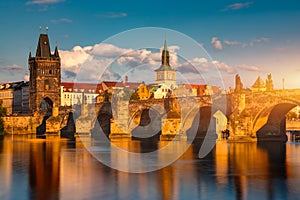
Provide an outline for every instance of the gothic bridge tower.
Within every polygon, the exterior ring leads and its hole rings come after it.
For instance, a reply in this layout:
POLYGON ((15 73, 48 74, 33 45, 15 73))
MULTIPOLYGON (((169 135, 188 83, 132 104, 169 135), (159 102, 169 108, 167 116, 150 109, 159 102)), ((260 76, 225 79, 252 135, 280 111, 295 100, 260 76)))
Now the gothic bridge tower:
POLYGON ((51 54, 49 41, 48 34, 40 34, 35 57, 32 56, 30 51, 28 61, 30 73, 30 89, 29 105, 32 112, 43 110, 47 110, 48 114, 51 115, 53 107, 59 107, 61 104, 60 85, 61 87, 61 63, 58 51, 57 44, 53 54, 51 54))

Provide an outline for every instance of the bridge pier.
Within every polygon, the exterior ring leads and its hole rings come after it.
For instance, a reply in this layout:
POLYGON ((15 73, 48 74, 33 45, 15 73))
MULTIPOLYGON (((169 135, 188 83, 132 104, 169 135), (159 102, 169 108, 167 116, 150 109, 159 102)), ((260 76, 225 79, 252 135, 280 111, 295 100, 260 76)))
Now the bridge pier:
POLYGON ((109 138, 112 140, 127 139, 131 139, 132 135, 130 134, 128 124, 130 115, 129 114, 129 106, 128 108, 129 103, 128 101, 120 99, 119 99, 112 105, 112 109, 113 117, 110 121, 110 131, 109 138))
POLYGON ((173 140, 184 141, 188 140, 186 134, 181 131, 181 118, 163 118, 162 121, 162 131, 160 136, 160 140, 163 141, 169 141, 173 140))
POLYGON ((88 104, 82 104, 81 107, 81 113, 80 117, 76 119, 76 132, 80 134, 90 134, 92 127, 93 129, 93 123, 92 125, 93 120, 96 116, 97 115, 93 112, 92 112, 93 110, 88 108, 88 104))

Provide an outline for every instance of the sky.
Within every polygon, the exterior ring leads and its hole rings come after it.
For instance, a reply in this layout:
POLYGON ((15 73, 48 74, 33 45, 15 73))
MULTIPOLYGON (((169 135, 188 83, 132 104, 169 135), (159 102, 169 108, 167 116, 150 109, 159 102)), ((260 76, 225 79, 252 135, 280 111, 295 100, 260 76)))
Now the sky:
POLYGON ((174 1, 100 1, 44 0, 29 0, 21 1, 0 1, 0 83, 9 82, 28 79, 28 55, 30 51, 35 55, 39 34, 46 32, 44 27, 49 26, 48 32, 52 52, 58 44, 62 65, 62 81, 71 81, 78 80, 84 82, 94 80, 122 80, 126 74, 131 81, 143 81, 151 83, 155 79, 153 70, 160 66, 160 51, 166 38, 171 55, 171 64, 178 72, 178 81, 194 83, 206 83, 215 84, 226 89, 234 86, 234 75, 239 74, 245 87, 250 87, 259 75, 266 80, 267 74, 271 73, 276 88, 282 88, 284 83, 284 88, 300 88, 300 2, 296 0, 277 1, 271 0, 236 1, 196 0, 174 1), (41 25, 43 30, 38 30, 41 25))

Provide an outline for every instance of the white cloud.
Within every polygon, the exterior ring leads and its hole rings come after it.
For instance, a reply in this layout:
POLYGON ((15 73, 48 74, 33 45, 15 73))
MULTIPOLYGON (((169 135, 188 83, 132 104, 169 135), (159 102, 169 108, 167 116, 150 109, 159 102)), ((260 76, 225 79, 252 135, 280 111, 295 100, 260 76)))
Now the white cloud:
MULTIPOLYGON (((61 57, 62 67, 62 80, 68 80, 76 78, 77 80, 86 81, 95 81, 100 78, 104 80, 114 80, 118 79, 125 74, 130 72, 132 74, 133 72, 138 73, 139 70, 148 71, 148 73, 154 73, 153 70, 159 67, 161 62, 161 52, 152 52, 151 50, 143 49, 138 49, 136 50, 123 48, 110 44, 96 44, 93 46, 88 46, 84 47, 76 46, 71 50, 68 51, 64 50, 59 51, 61 57)), ((170 56, 170 63, 172 66, 176 66, 178 62, 178 58, 176 52, 179 48, 178 46, 169 46, 170 56)), ((140 74, 136 74, 137 78, 140 74)))
POLYGON ((51 20, 49 21, 54 24, 65 23, 70 23, 73 21, 71 19, 65 18, 59 18, 61 19, 51 20))
POLYGON ((133 50, 131 49, 126 49, 120 48, 111 44, 104 44, 100 43, 102 44, 97 44, 93 46, 85 47, 85 50, 88 51, 89 54, 96 56, 102 57, 106 57, 110 58, 125 54, 133 50))
POLYGON ((12 74, 17 73, 21 73, 26 71, 26 68, 22 66, 16 65, 18 64, 12 64, 14 65, 9 65, 3 66, 5 65, 0 65, 0 71, 4 72, 8 72, 12 74))
POLYGON ((34 0, 32 1, 28 1, 27 0, 26 5, 36 5, 49 4, 53 4, 62 2, 65 0, 34 0))
POLYGON ((127 13, 123 12, 108 12, 104 13, 98 14, 96 16, 103 18, 109 18, 111 19, 116 18, 120 18, 127 17, 128 15, 127 13))
MULTIPOLYGON (((266 43, 270 41, 270 38, 264 37, 260 37, 262 38, 256 38, 252 40, 248 43, 244 43, 239 41, 236 41, 224 40, 223 43, 228 46, 240 46, 244 48, 249 46, 253 47, 256 44, 262 43, 266 43)), ((219 41, 218 39, 214 37, 214 42, 219 41)))
POLYGON ((181 73, 196 73, 196 74, 208 72, 211 66, 211 63, 205 58, 195 58, 189 61, 186 61, 178 66, 178 67, 175 69, 181 73))
POLYGON ((215 49, 220 50, 224 49, 223 48, 222 43, 217 37, 213 37, 212 36, 211 43, 215 49))
POLYGON ((224 44, 228 45, 229 46, 235 46, 235 45, 243 47, 243 48, 248 46, 248 44, 237 41, 234 41, 224 40, 224 44))
POLYGON ((254 44, 263 43, 269 42, 270 40, 270 38, 264 37, 260 37, 262 38, 257 38, 253 39, 250 43, 250 46, 254 46, 254 44))
POLYGON ((27 67, 18 65, 17 64, 9 65, 4 65, 0 64, 0 70, 1 78, 0 82, 4 83, 22 80, 24 75, 25 75, 28 71, 27 67))
MULTIPOLYGON (((95 44, 97 45, 84 47, 76 46, 71 51, 60 51, 62 63, 62 78, 64 81, 76 78, 79 81, 85 81, 85 82, 105 80, 117 80, 126 74, 130 75, 130 81, 138 81, 142 80, 154 82, 154 70, 160 66, 161 62, 161 52, 156 52, 146 49, 139 49, 137 50, 121 48, 111 44, 95 44)), ((215 74, 219 71, 226 74, 232 74, 236 73, 235 68, 223 62, 215 60, 214 61, 210 61, 206 58, 197 57, 187 61, 178 60, 177 50, 179 50, 179 46, 169 46, 170 54, 170 64, 183 76, 188 77, 189 80, 197 80, 198 77, 204 74, 208 77, 215 74)), ((245 70, 258 70, 252 66, 248 68, 244 65, 240 65, 239 68, 245 70)))
POLYGON ((223 9, 223 11, 234 10, 238 10, 242 9, 247 8, 252 4, 254 3, 252 2, 245 2, 243 3, 237 3, 231 4, 227 6, 223 9))
POLYGON ((236 67, 243 70, 250 71, 260 72, 263 71, 261 68, 255 65, 251 65, 241 64, 242 65, 237 65, 236 67))
POLYGON ((237 73, 236 72, 236 70, 232 67, 227 64, 226 63, 215 60, 214 61, 213 59, 212 64, 214 64, 217 69, 223 72, 225 72, 229 74, 237 73))

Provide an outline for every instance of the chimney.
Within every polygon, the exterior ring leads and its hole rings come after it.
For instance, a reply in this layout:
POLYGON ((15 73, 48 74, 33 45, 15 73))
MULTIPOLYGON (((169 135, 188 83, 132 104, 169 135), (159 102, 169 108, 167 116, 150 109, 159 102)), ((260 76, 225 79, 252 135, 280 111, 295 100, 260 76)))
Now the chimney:
POLYGON ((125 76, 125 83, 129 82, 128 81, 128 76, 125 76))

